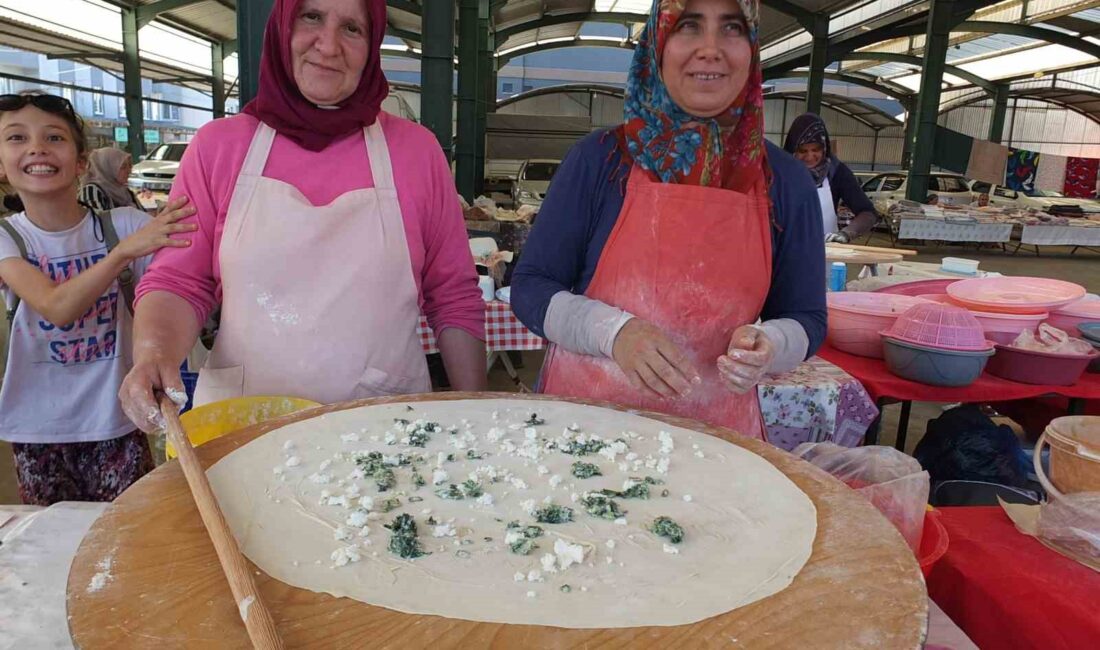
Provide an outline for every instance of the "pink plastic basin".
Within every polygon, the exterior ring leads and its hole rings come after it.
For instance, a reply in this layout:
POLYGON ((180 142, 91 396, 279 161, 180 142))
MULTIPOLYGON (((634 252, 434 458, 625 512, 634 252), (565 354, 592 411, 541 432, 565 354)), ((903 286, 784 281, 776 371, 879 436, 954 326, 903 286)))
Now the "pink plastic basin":
POLYGON ((834 292, 827 294, 828 312, 828 341, 835 348, 855 355, 883 359, 883 349, 879 332, 890 327, 901 313, 914 305, 927 303, 923 299, 911 296, 873 292, 834 292))
POLYGON ((885 293, 898 295, 919 296, 927 294, 945 294, 947 286, 959 281, 955 279, 928 279, 901 283, 877 289, 874 293, 885 293))
POLYGON ((1068 386, 1076 383, 1087 368, 1100 354, 1094 349, 1090 355, 1055 354, 1009 347, 1013 337, 999 336, 994 339, 997 343, 995 356, 988 362, 986 369, 991 375, 1026 384, 1068 386))
POLYGON ((963 280, 953 283, 947 288, 947 292, 954 301, 973 309, 1003 313, 1036 314, 1057 309, 1082 298, 1086 292, 1084 287, 1073 283, 1046 278, 1022 277, 994 277, 963 280))
POLYGON ((1100 321, 1100 300, 1086 298, 1063 307, 1051 313, 1046 322, 1055 327, 1067 332, 1070 336, 1077 337, 1082 336, 1077 326, 1082 323, 1100 321))
MULTIPOLYGON (((1025 330, 1035 330, 1049 315, 1045 313, 1037 314, 1015 314, 980 311, 973 309, 969 309, 981 325, 987 336, 998 333, 1003 333, 1016 335, 1025 330)), ((920 297, 933 302, 966 307, 954 302, 948 294, 927 294, 920 297)))

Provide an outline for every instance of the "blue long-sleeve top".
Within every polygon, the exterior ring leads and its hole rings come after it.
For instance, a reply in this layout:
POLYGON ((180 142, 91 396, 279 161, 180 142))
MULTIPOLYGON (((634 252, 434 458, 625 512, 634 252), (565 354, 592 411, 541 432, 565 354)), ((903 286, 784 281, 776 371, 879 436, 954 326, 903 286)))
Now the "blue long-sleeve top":
MULTIPOLYGON (((544 320, 552 297, 562 290, 583 295, 592 278, 603 249, 621 211, 629 169, 616 146, 614 135, 604 129, 584 137, 570 150, 555 175, 512 276, 511 304, 515 314, 530 330, 544 337, 544 320)), ((775 224, 772 229, 773 265, 771 286, 760 316, 765 321, 785 317, 801 323, 809 342, 808 355, 814 354, 825 338, 827 325, 824 239, 821 210, 815 186, 805 165, 768 141, 767 154, 773 173, 770 196, 775 224)), ((730 239, 739 235, 731 230, 730 239)))

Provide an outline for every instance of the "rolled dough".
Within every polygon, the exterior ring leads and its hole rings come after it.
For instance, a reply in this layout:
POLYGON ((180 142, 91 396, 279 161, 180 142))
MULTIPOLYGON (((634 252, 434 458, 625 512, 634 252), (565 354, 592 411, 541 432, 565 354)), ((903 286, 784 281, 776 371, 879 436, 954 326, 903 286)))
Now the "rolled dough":
MULTIPOLYGON (((583 628, 687 625, 767 597, 787 587, 809 558, 816 531, 816 511, 810 499, 767 461, 726 441, 631 414, 593 407, 550 401, 468 400, 456 401, 379 405, 331 413, 274 430, 222 458, 207 473, 243 553, 270 576, 295 586, 405 612, 489 622, 583 628), (428 484, 415 490, 408 467, 396 467, 397 487, 381 494, 370 478, 354 478, 353 452, 422 454, 427 462, 417 468, 428 484), (574 521, 563 524, 539 524, 545 532, 530 555, 513 554, 505 542, 507 522, 537 523, 529 513, 531 501, 573 507, 574 521), (618 522, 590 516, 575 498, 600 489, 622 490, 627 477, 651 477, 664 483, 652 486, 650 499, 614 499, 627 514, 618 522), (479 481, 493 502, 439 499, 431 482, 440 452, 456 459, 441 464, 449 483, 459 484, 480 468, 479 481), (416 518, 421 546, 431 554, 409 561, 388 552, 390 532, 382 526, 404 512, 416 518), (575 437, 574 423, 585 435, 626 442, 627 451, 573 457, 546 443, 575 437), (406 446, 393 433, 395 419, 426 420, 443 425, 424 448, 406 446), (652 521, 663 514, 681 525, 686 534, 675 546, 647 530, 652 521), (376 501, 366 536, 348 522, 360 503, 355 491, 376 501), (558 539, 584 548, 583 562, 565 567, 553 559, 558 539), (569 471, 576 460, 598 464, 604 476, 578 480, 569 471), (362 559, 336 567, 333 554, 352 545, 362 559), (337 497, 352 489, 347 505, 321 505, 323 491, 337 497), (377 513, 380 502, 395 495, 403 505, 388 513, 377 513), (455 535, 427 524, 428 517, 455 530, 455 535), (524 424, 535 410, 544 424, 533 427, 524 424), (341 526, 353 534, 345 540, 334 539, 341 526), (486 456, 479 460, 466 459, 468 448, 486 456)), ((363 512, 351 520, 362 524, 363 512)))

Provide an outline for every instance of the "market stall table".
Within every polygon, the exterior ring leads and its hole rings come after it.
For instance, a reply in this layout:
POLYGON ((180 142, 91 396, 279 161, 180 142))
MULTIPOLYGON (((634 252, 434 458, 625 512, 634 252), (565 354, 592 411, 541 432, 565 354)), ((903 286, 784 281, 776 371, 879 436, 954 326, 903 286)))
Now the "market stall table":
POLYGON ((1011 240, 1013 224, 1009 223, 961 223, 932 219, 901 219, 897 239, 909 239, 956 242, 1005 243, 1011 240))
MULTIPOLYGON (((902 410, 895 446, 899 449, 904 449, 912 401, 948 403, 978 403, 1012 401, 1052 394, 1062 395, 1071 399, 1071 413, 1082 408, 1082 400, 1100 400, 1100 374, 1085 373, 1074 386, 1049 386, 1024 384, 1006 380, 983 373, 979 379, 969 386, 953 388, 932 386, 911 381, 892 374, 887 368, 883 360, 857 356, 840 351, 826 342, 818 352, 820 357, 842 368, 860 382, 880 408, 891 402, 902 402, 902 410)), ((868 434, 868 444, 874 444, 877 432, 873 430, 868 434)))
POLYGON ((1100 601, 1100 574, 1051 550, 1033 538, 1019 533, 999 506, 940 508, 941 520, 951 538, 947 552, 935 565, 928 579, 929 594, 979 647, 1002 650, 1040 648, 1047 650, 1096 648, 1100 639, 1100 615, 1096 606, 1100 601))
POLYGON ((1080 247, 1091 248, 1100 247, 1100 222, 1087 221, 1078 225, 1024 225, 1021 236, 1020 245, 1034 245, 1038 255, 1038 245, 1063 245, 1074 246, 1073 253, 1080 247))
MULTIPOLYGON (((924 641, 928 614, 926 595, 914 557, 896 532, 865 500, 825 473, 759 441, 741 438, 733 442, 767 459, 809 495, 817 510, 817 531, 810 559, 789 587, 771 597, 691 625, 609 629, 574 629, 501 624, 408 614, 292 587, 258 572, 257 583, 288 647, 362 647, 365 642, 394 647, 555 646, 647 647, 692 646, 729 638, 750 647, 758 644, 848 648, 861 643, 873 647, 917 647, 924 641)), ((243 647, 247 642, 237 605, 232 598, 177 462, 160 467, 118 498, 88 533, 78 551, 69 577, 68 604, 70 629, 76 646, 91 649, 131 644, 136 634, 169 645, 215 643, 222 647, 243 647), (87 589, 106 557, 110 557, 112 579, 98 592, 87 589)), ((448 399, 517 398, 514 394, 451 394, 369 400, 328 406, 250 427, 202 446, 196 451, 206 467, 259 435, 289 423, 328 412, 372 404, 448 399)), ((719 430, 689 420, 647 413, 648 417, 716 435, 719 430)))

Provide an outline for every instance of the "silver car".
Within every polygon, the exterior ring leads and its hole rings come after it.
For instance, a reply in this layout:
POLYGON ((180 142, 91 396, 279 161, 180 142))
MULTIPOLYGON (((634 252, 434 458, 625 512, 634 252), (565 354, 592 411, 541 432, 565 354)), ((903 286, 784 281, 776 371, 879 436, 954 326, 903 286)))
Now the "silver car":
POLYGON ((513 204, 516 209, 524 205, 540 207, 553 177, 561 163, 561 160, 539 159, 529 159, 524 162, 520 169, 512 191, 513 204))
POLYGON ((166 192, 170 190, 188 143, 177 142, 175 143, 165 143, 160 145, 138 163, 133 166, 128 182, 131 188, 139 191, 146 190, 157 192, 166 192))

